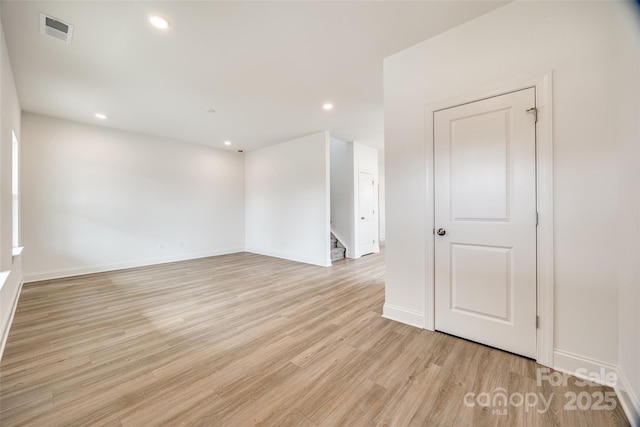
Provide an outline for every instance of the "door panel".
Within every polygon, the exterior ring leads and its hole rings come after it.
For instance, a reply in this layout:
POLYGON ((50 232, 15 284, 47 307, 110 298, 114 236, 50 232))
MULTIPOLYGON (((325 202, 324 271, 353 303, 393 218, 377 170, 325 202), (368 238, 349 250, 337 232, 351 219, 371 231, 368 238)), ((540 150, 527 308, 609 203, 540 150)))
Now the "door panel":
POLYGON ((536 214, 535 159, 535 117, 525 111, 535 106, 535 91, 531 88, 439 111, 434 114, 435 196, 435 228, 445 230, 444 235, 435 234, 435 327, 439 330, 530 357, 536 356, 536 214))
POLYGON ((457 311, 479 317, 508 321, 512 318, 510 297, 512 293, 513 283, 511 272, 512 266, 511 254, 512 248, 505 248, 486 246, 451 244, 452 275, 451 280, 451 310, 457 311))
POLYGON ((359 172, 358 191, 358 202, 360 218, 359 225, 359 237, 360 255, 372 254, 375 250, 376 229, 377 225, 375 220, 374 203, 375 205, 374 192, 375 186, 373 173, 359 172))
POLYGON ((506 220, 508 205, 508 148, 507 125, 509 121, 509 109, 470 117, 463 117, 451 122, 450 156, 451 160, 452 214, 454 220, 506 220))

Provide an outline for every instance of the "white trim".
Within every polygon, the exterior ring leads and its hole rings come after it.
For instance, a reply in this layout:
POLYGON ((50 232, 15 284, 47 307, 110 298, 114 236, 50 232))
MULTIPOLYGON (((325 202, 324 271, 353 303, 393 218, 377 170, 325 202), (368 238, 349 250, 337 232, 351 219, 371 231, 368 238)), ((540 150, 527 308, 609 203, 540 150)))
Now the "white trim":
POLYGON ((422 328, 425 322, 423 313, 405 308, 396 306, 389 304, 385 303, 383 307, 383 313, 382 317, 391 320, 406 324, 412 326, 422 328))
POLYGON ((555 364, 553 367, 555 370, 575 376, 579 378, 589 380, 595 383, 603 385, 609 385, 605 383, 606 375, 615 375, 614 379, 618 377, 617 367, 611 364, 560 350, 554 350, 554 358, 555 364), (589 377, 589 373, 594 374, 598 374, 600 379, 597 377, 589 377), (604 375, 599 374, 604 373, 604 375))
POLYGON ((634 392, 624 372, 620 368, 608 363, 560 350, 554 350, 555 370, 602 385, 613 387, 624 412, 632 427, 640 427, 640 402, 634 392), (611 379, 614 379, 615 384, 611 384, 611 379))
POLYGON ((361 216, 360 211, 360 174, 362 173, 370 175, 373 177, 374 189, 373 193, 374 215, 374 221, 376 225, 374 232, 375 243, 374 244, 373 253, 380 253, 379 240, 379 202, 378 197, 379 181, 379 177, 377 169, 359 168, 354 173, 354 218, 355 222, 354 227, 354 249, 352 253, 352 257, 348 256, 346 257, 356 259, 371 253, 368 252, 365 255, 362 251, 360 233, 360 220, 361 216))
MULTIPOLYGON (((25 280, 20 280, 18 286, 14 295, 13 296, 13 300, 10 312, 4 328, 1 332, 0 343, 0 361, 2 357, 11 327, 15 314, 19 298, 25 280)), ((0 287, 2 287, 8 279, 11 272, 2 272, 0 278, 0 287)))
POLYGON ((538 278, 537 295, 538 306, 537 311, 540 320, 537 335, 537 362, 549 367, 554 365, 554 247, 553 173, 552 90, 552 73, 548 72, 536 78, 536 104, 538 120, 536 132, 537 154, 537 207, 539 215, 539 223, 537 229, 537 274, 538 278))
POLYGON ((291 261, 298 262, 324 267, 328 267, 332 266, 330 256, 329 254, 329 259, 323 258, 319 258, 303 257, 288 253, 273 251, 267 251, 250 248, 246 248, 246 252, 252 253, 260 255, 283 259, 291 261))
POLYGON ((8 271, 0 272, 0 289, 1 289, 11 273, 11 272, 9 269, 8 271))
POLYGON ((618 399, 632 427, 640 427, 640 400, 633 390, 624 372, 618 367, 617 373, 618 377, 618 383, 615 389, 618 399))
POLYGON ((24 274, 23 278, 25 283, 84 275, 118 270, 148 266, 209 257, 244 252, 244 248, 228 248, 230 249, 195 253, 168 257, 145 260, 140 260, 129 262, 114 264, 87 267, 64 270, 60 270, 38 273, 24 274))
POLYGON ((331 253, 331 244, 329 238, 331 231, 331 155, 331 137, 329 131, 324 131, 325 139, 325 156, 324 160, 325 164, 325 227, 324 239, 325 253, 325 259, 320 261, 320 266, 332 266, 331 253))
MULTIPOLYGON (((531 87, 536 88, 536 107, 538 111, 538 120, 536 132, 537 156, 537 195, 539 218, 539 225, 537 229, 537 297, 538 301, 537 312, 540 319, 540 326, 537 331, 537 363, 550 367, 554 365, 553 339, 554 335, 554 272, 553 255, 554 251, 553 224, 553 155, 552 120, 552 71, 533 75, 437 102, 425 106, 425 126, 426 198, 427 206, 433 206, 434 198, 433 178, 434 174, 433 149, 434 145, 433 126, 433 115, 435 111, 488 98, 531 87)), ((435 219, 433 209, 427 209, 425 221, 427 225, 425 238, 426 252, 425 312, 423 327, 430 330, 435 328, 435 305, 434 297, 435 287, 433 274, 434 270, 434 239, 432 231, 435 219)))

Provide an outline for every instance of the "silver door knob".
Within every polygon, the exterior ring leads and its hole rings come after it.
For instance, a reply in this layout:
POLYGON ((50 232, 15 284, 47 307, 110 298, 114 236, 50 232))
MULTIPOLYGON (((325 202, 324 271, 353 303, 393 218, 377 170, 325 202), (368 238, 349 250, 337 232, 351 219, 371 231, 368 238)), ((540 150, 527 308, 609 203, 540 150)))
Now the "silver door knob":
POLYGON ((440 236, 444 236, 446 234, 446 230, 442 228, 438 228, 440 229, 437 229, 436 234, 440 236))

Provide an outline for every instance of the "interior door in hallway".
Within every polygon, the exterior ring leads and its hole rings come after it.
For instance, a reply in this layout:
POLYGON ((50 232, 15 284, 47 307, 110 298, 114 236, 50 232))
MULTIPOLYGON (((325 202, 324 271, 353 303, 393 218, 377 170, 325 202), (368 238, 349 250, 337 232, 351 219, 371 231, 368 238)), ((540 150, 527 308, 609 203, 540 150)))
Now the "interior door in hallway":
POLYGON ((530 88, 434 112, 435 273, 435 326, 438 330, 532 358, 536 357, 536 195, 535 89, 530 88))
POLYGON ((360 171, 358 185, 359 227, 359 251, 361 256, 375 252, 376 242, 376 233, 377 223, 375 213, 375 184, 374 175, 370 173, 360 171))

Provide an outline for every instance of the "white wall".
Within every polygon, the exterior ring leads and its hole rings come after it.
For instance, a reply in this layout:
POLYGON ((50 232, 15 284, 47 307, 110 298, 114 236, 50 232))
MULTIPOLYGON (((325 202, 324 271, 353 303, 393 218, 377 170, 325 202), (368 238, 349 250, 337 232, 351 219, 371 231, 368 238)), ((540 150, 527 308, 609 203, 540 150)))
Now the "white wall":
POLYGON ((330 154, 330 194, 331 216, 331 230, 341 242, 345 246, 348 258, 353 256, 355 246, 354 211, 354 183, 353 179, 354 173, 354 160, 353 143, 341 141, 331 137, 330 154))
POLYGON ((22 273, 20 256, 13 257, 12 218, 12 132, 14 132, 20 141, 21 136, 20 129, 20 106, 7 49, 4 33, 0 22, 0 175, 0 300, 0 358, 4 347, 22 283, 22 273))
POLYGON ((21 135, 20 120, 21 111, 5 39, 4 32, 0 30, 0 90, 1 102, 0 109, 1 113, 0 136, 0 159, 1 163, 0 172, 1 176, 0 185, 0 215, 1 219, 0 224, 0 271, 10 270, 12 259, 12 151, 12 130, 20 140, 21 135))
POLYGON ((615 366, 618 361, 618 236, 611 229, 618 220, 617 172, 618 164, 614 140, 614 109, 615 103, 613 66, 614 27, 612 11, 618 5, 606 2, 515 2, 397 54, 385 60, 386 245, 386 304, 414 318, 425 317, 425 295, 426 255, 425 232, 432 227, 424 223, 427 210, 433 208, 426 200, 426 175, 424 121, 425 105, 534 74, 553 71, 555 274, 555 353, 604 366, 615 366))
POLYGON ((385 241, 386 227, 386 214, 385 205, 386 199, 385 174, 384 151, 379 151, 378 162, 379 195, 379 242, 385 241))
MULTIPOLYGON (((354 191, 353 195, 354 203, 354 220, 356 225, 354 234, 355 250, 353 254, 353 258, 359 258, 364 254, 362 253, 359 227, 361 214, 359 208, 359 173, 363 172, 372 174, 376 185, 374 192, 374 206, 378 206, 378 191, 379 186, 378 163, 378 151, 371 147, 355 142, 353 142, 353 151, 354 167, 353 171, 354 191)), ((375 237, 374 252, 379 252, 379 227, 375 228, 375 237)), ((374 222, 378 223, 379 217, 379 208, 376 207, 374 217, 374 222)))
POLYGON ((303 262, 324 266, 330 266, 330 234, 330 138, 328 132, 324 131, 259 150, 247 153, 245 158, 246 230, 246 250, 251 252, 303 262))
POLYGON ((128 267, 242 251, 244 247, 244 171, 242 155, 233 152, 99 127, 34 114, 24 113, 22 123, 22 178, 23 264, 26 281, 128 267))
POLYGON ((635 404, 636 420, 640 426, 640 261, 640 8, 631 4, 618 9, 616 25, 618 31, 615 68, 616 75, 615 134, 618 145, 618 217, 615 230, 619 242, 618 261, 618 273, 619 329, 618 333, 619 373, 626 389, 628 406, 635 404))

